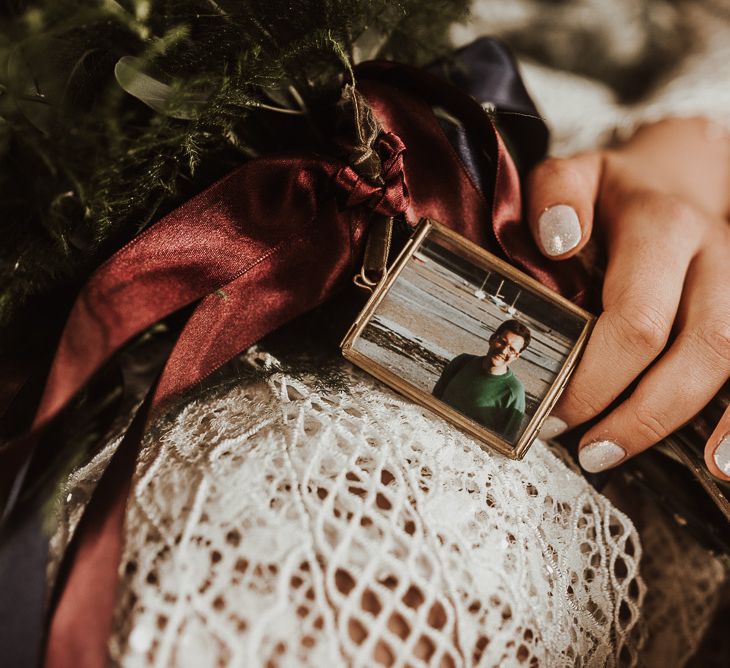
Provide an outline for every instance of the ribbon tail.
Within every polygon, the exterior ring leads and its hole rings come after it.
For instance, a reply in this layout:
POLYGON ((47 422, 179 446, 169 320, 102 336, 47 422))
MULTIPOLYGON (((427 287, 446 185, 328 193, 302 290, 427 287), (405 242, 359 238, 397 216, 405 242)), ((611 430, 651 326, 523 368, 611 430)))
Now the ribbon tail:
POLYGON ((232 280, 240 268, 260 254, 260 246, 269 247, 271 238, 281 235, 275 225, 259 224, 260 243, 253 243, 249 237, 242 241, 238 225, 237 209, 246 198, 245 182, 247 170, 244 166, 182 206, 128 244, 97 271, 76 301, 65 328, 34 423, 36 429, 49 422, 85 384, 90 378, 124 343, 156 322, 232 280))
POLYGON ((163 372, 153 404, 155 409, 166 406, 175 398, 182 395, 235 356, 270 332, 328 299, 354 272, 353 238, 361 238, 364 230, 363 216, 353 216, 350 225, 337 224, 338 214, 333 200, 321 206, 318 215, 252 269, 201 302, 183 330, 163 372))
POLYGON ((48 668, 67 668, 100 667, 107 664, 107 639, 111 636, 114 604, 116 600, 120 556, 122 552, 123 530, 127 499, 131 485, 139 444, 143 435, 150 403, 149 397, 139 410, 97 486, 79 525, 71 554, 64 555, 64 562, 72 563, 68 575, 58 587, 59 598, 51 619, 44 665, 48 668))

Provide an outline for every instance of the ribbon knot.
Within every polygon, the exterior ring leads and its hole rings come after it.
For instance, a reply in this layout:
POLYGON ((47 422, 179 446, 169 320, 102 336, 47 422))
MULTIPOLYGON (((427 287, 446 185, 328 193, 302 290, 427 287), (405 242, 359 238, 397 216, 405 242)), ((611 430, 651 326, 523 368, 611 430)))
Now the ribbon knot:
POLYGON ((365 206, 375 212, 387 216, 394 216, 406 212, 410 202, 408 188, 405 181, 403 155, 405 151, 405 145, 397 135, 391 132, 382 132, 375 141, 374 146, 380 159, 382 167, 379 179, 380 183, 374 183, 358 173, 350 164, 339 169, 335 175, 335 183, 341 195, 340 200, 344 208, 351 208, 365 206))

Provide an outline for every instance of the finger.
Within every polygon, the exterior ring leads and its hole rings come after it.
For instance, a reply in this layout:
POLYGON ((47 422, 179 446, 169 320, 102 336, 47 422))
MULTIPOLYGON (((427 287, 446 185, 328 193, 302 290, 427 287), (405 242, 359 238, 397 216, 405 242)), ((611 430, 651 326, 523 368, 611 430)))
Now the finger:
POLYGON ((663 439, 699 413, 722 387, 730 374, 730 295, 723 287, 724 264, 717 249, 696 256, 687 278, 680 316, 682 327, 675 341, 657 363, 647 372, 629 398, 585 434, 581 440, 579 458, 583 467, 592 472, 603 470, 639 453, 663 439))
POLYGON ((603 291, 604 311, 597 320, 580 363, 553 413, 572 426, 595 417, 612 403, 664 349, 677 312, 687 269, 700 244, 703 229, 693 211, 664 198, 652 196, 631 197, 611 223, 607 239, 609 256, 603 291))
POLYGON ((602 170, 602 153, 592 152, 565 159, 551 158, 542 162, 531 172, 527 185, 528 217, 531 231, 538 246, 544 254, 551 258, 564 259, 573 256, 583 247, 590 237, 592 228, 595 204, 602 170))
POLYGON ((705 460, 709 470, 715 476, 724 480, 730 480, 730 406, 728 406, 715 429, 708 440, 705 449, 705 460))

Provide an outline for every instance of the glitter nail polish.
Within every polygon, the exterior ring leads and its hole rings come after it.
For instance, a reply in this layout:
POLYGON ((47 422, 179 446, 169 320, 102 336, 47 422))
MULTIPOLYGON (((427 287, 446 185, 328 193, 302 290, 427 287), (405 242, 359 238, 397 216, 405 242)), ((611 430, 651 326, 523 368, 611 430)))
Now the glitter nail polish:
POLYGON ((538 226, 540 241, 546 253, 552 256, 561 255, 576 247, 581 240, 582 232, 578 216, 576 212, 571 206, 559 204, 548 208, 543 211, 538 221, 538 226))

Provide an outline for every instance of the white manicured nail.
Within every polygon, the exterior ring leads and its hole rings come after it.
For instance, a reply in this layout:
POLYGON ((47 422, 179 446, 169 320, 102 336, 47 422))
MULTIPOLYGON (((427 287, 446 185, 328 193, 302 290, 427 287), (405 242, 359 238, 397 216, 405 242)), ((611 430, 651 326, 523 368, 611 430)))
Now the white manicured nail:
POLYGON ((715 450, 713 455, 715 463, 720 470, 727 475, 730 476, 730 433, 721 440, 715 450))
POLYGON ((559 204, 545 209, 539 217, 538 226, 540 241, 546 253, 552 256, 560 255, 569 251, 577 246, 581 239, 582 233, 578 216, 576 212, 571 206, 559 204))
POLYGON ((587 471, 593 473, 600 472, 613 466, 626 457, 626 451, 620 446, 611 440, 593 441, 579 450, 579 461, 582 468, 587 471))
POLYGON ((542 425, 538 436, 543 440, 547 440, 552 439, 562 434, 567 430, 568 426, 562 419, 554 415, 549 415, 545 420, 542 425))

